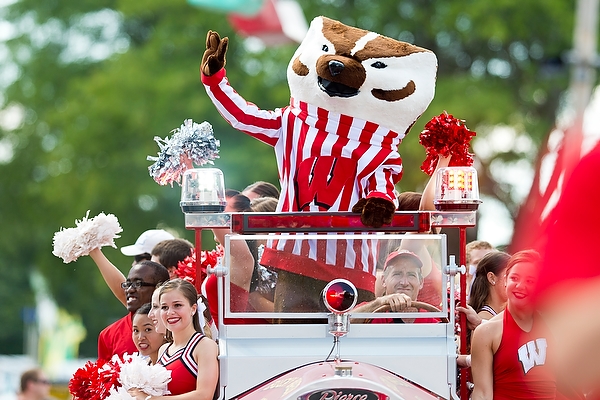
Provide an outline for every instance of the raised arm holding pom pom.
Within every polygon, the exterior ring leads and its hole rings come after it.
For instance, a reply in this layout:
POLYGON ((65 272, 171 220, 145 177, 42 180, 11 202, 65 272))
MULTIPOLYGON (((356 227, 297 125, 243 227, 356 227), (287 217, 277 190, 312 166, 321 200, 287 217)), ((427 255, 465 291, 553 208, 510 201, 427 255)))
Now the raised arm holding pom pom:
POLYGON ((106 246, 117 247, 114 242, 114 239, 119 237, 118 233, 123 232, 116 217, 112 214, 107 214, 101 213, 97 216, 90 219, 88 210, 85 217, 80 220, 75 221, 77 227, 64 229, 64 228, 54 234, 53 241, 53 254, 58 257, 62 258, 65 263, 75 261, 81 256, 87 255, 94 249, 106 246))
POLYGON ((444 166, 471 166, 473 163, 473 154, 469 153, 469 146, 471 139, 477 134, 468 129, 464 121, 455 118, 445 111, 438 116, 434 117, 425 125, 425 129, 421 132, 419 141, 425 147, 427 156, 421 167, 424 172, 431 176, 436 168, 438 162, 438 157, 451 157, 450 163, 444 166))

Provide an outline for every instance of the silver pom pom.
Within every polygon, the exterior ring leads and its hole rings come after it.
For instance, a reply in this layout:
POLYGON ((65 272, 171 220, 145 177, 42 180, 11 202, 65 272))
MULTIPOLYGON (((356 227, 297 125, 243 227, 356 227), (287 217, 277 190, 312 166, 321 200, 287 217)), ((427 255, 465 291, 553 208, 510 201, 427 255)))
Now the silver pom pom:
POLYGON ((158 145, 160 150, 157 157, 148 155, 147 159, 155 163, 148 167, 150 175, 158 184, 163 185, 169 184, 172 186, 174 182, 181 183, 181 178, 183 174, 187 169, 194 168, 194 164, 200 166, 208 163, 213 164, 212 160, 218 157, 218 149, 220 145, 219 141, 214 136, 212 127, 209 123, 205 121, 200 124, 193 122, 192 119, 186 119, 179 129, 177 128, 169 132, 173 134, 171 138, 167 137, 163 139, 159 137, 154 138, 158 145))

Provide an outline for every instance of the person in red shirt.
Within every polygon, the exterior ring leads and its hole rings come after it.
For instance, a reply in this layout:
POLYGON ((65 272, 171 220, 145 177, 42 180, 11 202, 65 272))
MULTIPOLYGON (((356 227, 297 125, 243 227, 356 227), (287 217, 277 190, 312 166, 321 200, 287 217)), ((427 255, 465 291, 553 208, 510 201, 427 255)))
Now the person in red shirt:
POLYGON ((121 284, 122 288, 125 293, 126 301, 126 306, 129 313, 122 318, 111 324, 101 331, 98 338, 98 359, 109 360, 113 355, 117 354, 121 356, 126 353, 131 354, 138 351, 132 339, 132 330, 133 332, 132 319, 133 315, 143 304, 151 302, 152 294, 154 289, 158 283, 169 280, 169 274, 166 268, 160 264, 147 260, 145 260, 133 266, 130 270, 126 281, 121 284))
POLYGON ((600 218, 600 213, 592 206, 600 197, 600 187, 597 183, 600 169, 600 142, 587 154, 581 158, 564 184, 561 196, 548 218, 548 223, 542 234, 540 247, 543 260, 540 275, 535 292, 537 305, 547 318, 549 325, 557 340, 557 354, 554 359, 557 372, 574 386, 586 390, 591 387, 600 393, 600 347, 597 342, 600 335, 600 319, 598 309, 600 302, 600 265, 595 250, 598 245, 600 218))
POLYGON ((171 380, 168 384, 169 397, 151 396, 139 389, 130 389, 129 393, 138 400, 158 400, 167 399, 174 400, 183 399, 212 400, 216 392, 219 378, 218 349, 216 342, 204 336, 197 317, 197 293, 195 287, 190 283, 182 279, 177 278, 170 281, 161 286, 159 295, 160 313, 160 318, 172 335, 172 342, 164 345, 160 348, 158 362, 171 372, 171 380))
POLYGON ((538 253, 532 250, 526 250, 515 253, 507 264, 506 280, 507 304, 505 309, 486 323, 479 326, 474 330, 471 345, 473 386, 472 400, 535 399, 555 399, 557 392, 556 376, 549 363, 550 356, 553 348, 550 333, 540 314, 536 311, 532 297, 539 271, 540 257, 538 253))

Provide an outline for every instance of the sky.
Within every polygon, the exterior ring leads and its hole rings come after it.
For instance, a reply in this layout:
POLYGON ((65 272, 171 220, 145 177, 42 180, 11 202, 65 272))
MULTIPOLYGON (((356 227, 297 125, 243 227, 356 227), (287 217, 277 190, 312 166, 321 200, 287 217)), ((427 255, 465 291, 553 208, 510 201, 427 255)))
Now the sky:
POLYGON ((488 197, 482 197, 482 203, 480 204, 477 223, 478 236, 478 240, 484 240, 496 247, 505 245, 509 243, 512 237, 513 229, 514 225, 507 209, 502 203, 495 199, 488 197))

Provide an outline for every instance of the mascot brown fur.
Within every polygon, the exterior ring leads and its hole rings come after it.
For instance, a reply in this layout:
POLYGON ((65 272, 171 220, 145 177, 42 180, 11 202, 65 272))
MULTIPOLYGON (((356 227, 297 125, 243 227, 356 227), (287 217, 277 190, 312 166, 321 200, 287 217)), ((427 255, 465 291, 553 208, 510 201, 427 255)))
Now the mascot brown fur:
MULTIPOLYGON (((308 32, 288 65, 287 76, 291 94, 290 105, 272 111, 262 110, 245 100, 229 85, 224 69, 228 40, 211 31, 207 33, 206 46, 200 68, 202 81, 209 96, 223 117, 234 127, 274 147, 278 164, 281 188, 278 211, 352 211, 360 214, 363 225, 377 228, 390 223, 397 205, 395 186, 402 176, 402 163, 397 147, 416 120, 426 109, 434 96, 437 60, 431 51, 368 31, 349 26, 325 17, 317 17, 312 21, 308 32)), ((261 263, 279 271, 275 302, 277 310, 298 311, 314 309, 318 295, 327 281, 344 275, 358 287, 360 302, 373 298, 376 254, 364 252, 364 241, 327 241, 328 245, 320 245, 318 240, 305 239, 301 246, 286 238, 275 241, 265 250, 261 263), (311 292, 308 298, 302 295, 295 299, 297 292, 311 292), (319 246, 331 247, 319 253, 319 246)))

